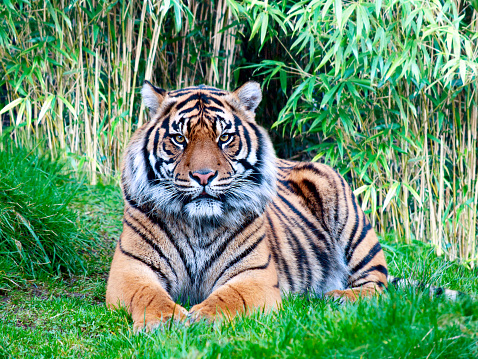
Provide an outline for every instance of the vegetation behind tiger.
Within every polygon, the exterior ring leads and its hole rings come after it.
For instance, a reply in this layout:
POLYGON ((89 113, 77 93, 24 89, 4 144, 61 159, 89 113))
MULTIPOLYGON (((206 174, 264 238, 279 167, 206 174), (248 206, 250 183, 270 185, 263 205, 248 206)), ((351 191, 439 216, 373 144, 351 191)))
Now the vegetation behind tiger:
POLYGON ((133 336, 124 312, 108 312, 104 306, 104 285, 114 243, 120 234, 122 201, 116 181, 121 154, 132 132, 148 119, 140 101, 140 86, 145 78, 169 90, 201 83, 231 89, 251 78, 263 83, 265 93, 257 118, 271 132, 279 157, 318 160, 334 166, 350 183, 381 238, 391 274, 470 293, 478 294, 477 249, 477 138, 478 120, 476 80, 478 66, 476 1, 425 2, 396 0, 371 2, 316 1, 255 2, 251 1, 171 2, 108 1, 64 2, 56 0, 0 3, 0 292, 0 356, 11 357, 116 357, 144 356, 175 357, 274 357, 477 357, 478 307, 471 299, 452 303, 409 289, 400 289, 374 301, 340 307, 330 302, 298 297, 286 301, 281 312, 268 316, 256 316, 209 328, 200 324, 188 328, 174 326, 154 335, 133 336))

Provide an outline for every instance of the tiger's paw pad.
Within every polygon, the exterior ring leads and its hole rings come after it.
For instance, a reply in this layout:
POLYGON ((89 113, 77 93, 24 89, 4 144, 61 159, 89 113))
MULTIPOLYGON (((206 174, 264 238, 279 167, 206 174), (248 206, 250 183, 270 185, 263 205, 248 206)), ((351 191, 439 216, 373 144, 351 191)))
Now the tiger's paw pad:
POLYGON ((186 324, 189 325, 196 322, 203 321, 208 323, 212 323, 223 317, 220 312, 218 312, 219 309, 215 306, 209 305, 205 305, 202 303, 192 307, 188 315, 188 319, 186 324))
POLYGON ((348 302, 354 302, 358 299, 354 293, 350 291, 344 290, 335 290, 325 293, 325 296, 332 298, 337 301, 341 304, 348 302))
POLYGON ((205 322, 210 324, 214 322, 216 319, 216 315, 207 314, 200 311, 191 311, 188 316, 186 323, 187 327, 193 323, 200 322, 205 322))
POLYGON ((149 333, 159 328, 163 325, 163 321, 159 320, 151 320, 153 321, 148 321, 145 323, 144 321, 138 322, 134 322, 133 329, 134 333, 137 334, 144 332, 149 333))
POLYGON ((164 315, 162 312, 159 316, 150 316, 138 321, 134 321, 133 329, 135 333, 145 332, 149 333, 163 326, 167 323, 172 320, 175 322, 180 322, 188 318, 188 311, 184 308, 178 305, 175 309, 174 313, 164 315))

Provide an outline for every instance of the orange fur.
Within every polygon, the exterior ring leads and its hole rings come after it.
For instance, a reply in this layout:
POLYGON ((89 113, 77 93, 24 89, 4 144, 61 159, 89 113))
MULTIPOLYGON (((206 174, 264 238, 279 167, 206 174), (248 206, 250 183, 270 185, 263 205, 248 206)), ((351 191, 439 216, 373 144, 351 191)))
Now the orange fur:
POLYGON ((278 307, 284 294, 310 291, 352 301, 381 292, 387 286, 387 270, 384 256, 375 234, 345 180, 331 168, 323 164, 294 162, 276 159, 268 136, 255 122, 254 111, 260 101, 260 90, 257 84, 249 83, 231 93, 207 87, 196 87, 167 93, 147 83, 143 89, 143 96, 153 118, 135 133, 125 153, 122 183, 125 200, 124 225, 111 267, 106 298, 108 306, 125 306, 131 314, 136 329, 151 329, 172 318, 183 320, 229 318, 258 309, 269 311, 278 307), (178 302, 194 304, 188 313, 178 302))

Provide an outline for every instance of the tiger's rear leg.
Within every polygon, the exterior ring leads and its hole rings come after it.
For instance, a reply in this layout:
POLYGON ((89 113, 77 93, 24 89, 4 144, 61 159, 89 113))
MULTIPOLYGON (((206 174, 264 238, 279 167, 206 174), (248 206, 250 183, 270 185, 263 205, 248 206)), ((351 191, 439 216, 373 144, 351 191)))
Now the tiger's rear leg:
MULTIPOLYGON (((360 298, 365 298, 380 294, 386 289, 388 272, 386 263, 383 251, 376 235, 368 220, 358 206, 353 206, 360 212, 356 218, 361 218, 358 224, 356 220, 353 226, 349 231, 349 238, 345 243, 345 260, 349 271, 348 284, 348 288, 343 290, 333 290, 324 294, 336 299, 353 302, 360 298)), ((354 197, 352 195, 352 201, 356 201, 354 197)))

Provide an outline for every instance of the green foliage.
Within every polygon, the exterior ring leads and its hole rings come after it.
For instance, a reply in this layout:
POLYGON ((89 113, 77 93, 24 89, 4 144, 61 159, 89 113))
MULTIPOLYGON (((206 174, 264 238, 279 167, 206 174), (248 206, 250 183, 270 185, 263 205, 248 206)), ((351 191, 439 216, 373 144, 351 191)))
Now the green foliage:
POLYGON ((430 298, 413 290, 394 290, 380 298, 340 306, 330 301, 299 296, 290 298, 285 301, 280 311, 269 315, 257 314, 228 323, 212 325, 199 323, 186 327, 182 324, 174 324, 150 334, 134 335, 131 329, 132 325, 124 311, 109 312, 103 304, 98 305, 89 295, 81 290, 70 294, 54 289, 50 292, 44 288, 36 293, 16 293, 5 301, 0 302, 0 349, 5 357, 50 357, 75 358, 79 357, 198 358, 256 358, 260 357, 301 358, 319 357, 330 358, 439 358, 444 356, 451 358, 472 358, 477 356, 478 304, 469 300, 451 302, 430 298), (42 297, 49 294, 48 300, 42 297))
POLYGON ((162 1, 125 1, 67 2, 52 0, 50 1, 0 2, 0 114, 4 125, 0 126, 0 138, 9 137, 18 144, 26 145, 39 139, 47 139, 44 143, 53 154, 68 152, 73 154, 78 166, 87 168, 91 182, 97 183, 97 175, 110 176, 119 166, 123 149, 136 127, 148 121, 141 102, 140 89, 144 78, 168 90, 203 83, 228 88, 233 80, 233 66, 236 24, 224 0, 214 4, 192 1, 187 7, 182 0, 162 1))
POLYGON ((40 156, 33 151, 15 149, 15 154, 8 151, 0 152, 0 262, 2 282, 7 281, 12 275, 19 274, 23 277, 30 278, 47 275, 60 275, 64 273, 81 273, 85 271, 84 253, 92 243, 84 229, 77 221, 77 214, 68 207, 79 185, 76 181, 72 181, 64 174, 64 163, 40 156))
POLYGON ((67 152, 77 168, 86 169, 91 184, 116 175, 124 147, 135 129, 148 121, 138 91, 144 78, 168 89, 203 83, 228 89, 249 79, 253 74, 264 83, 264 100, 258 112, 258 122, 272 128, 272 137, 280 154, 293 158, 321 160, 338 169, 351 184, 375 227, 382 235, 392 231, 409 242, 416 239, 431 242, 451 259, 459 258, 472 267, 478 262, 477 232, 478 190, 478 92, 476 86, 478 70, 478 13, 473 2, 451 0, 426 2, 415 0, 348 1, 332 0, 234 1, 106 1, 65 3, 53 1, 0 2, 0 117, 0 138, 8 138, 19 146, 40 141, 55 156, 67 152))
MULTIPOLYGON (((412 239, 429 240, 436 245, 439 254, 445 252, 452 258, 460 257, 473 266, 478 261, 476 220, 478 189, 477 176, 478 99, 476 83, 478 72, 478 13, 466 3, 452 1, 434 2, 391 0, 374 2, 317 0, 313 1, 286 1, 270 4, 271 11, 281 11, 281 16, 269 16, 269 22, 277 21, 276 30, 260 40, 284 43, 282 58, 267 59, 254 66, 267 83, 276 82, 289 97, 274 126, 308 139, 307 151, 316 159, 328 163, 339 170, 354 185, 356 195, 361 195, 362 208, 368 212, 375 226, 383 235, 391 230, 408 241, 412 239)), ((261 22, 266 13, 252 13, 254 26, 261 22)))

